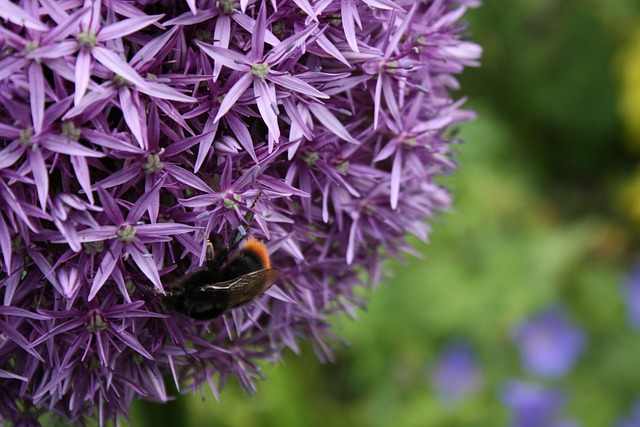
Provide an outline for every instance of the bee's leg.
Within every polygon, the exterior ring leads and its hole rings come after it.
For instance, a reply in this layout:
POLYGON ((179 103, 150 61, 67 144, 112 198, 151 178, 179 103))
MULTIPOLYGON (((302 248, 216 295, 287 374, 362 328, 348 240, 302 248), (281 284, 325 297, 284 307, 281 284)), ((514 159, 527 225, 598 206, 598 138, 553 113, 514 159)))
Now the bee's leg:
POLYGON ((205 251, 206 251, 205 255, 205 259, 207 262, 213 260, 215 256, 215 251, 214 246, 210 239, 206 238, 206 247, 205 251))
POLYGON ((165 292, 164 294, 159 291, 160 290, 154 289, 153 290, 153 294, 160 297, 172 297, 174 293, 173 290, 165 290, 165 292))
POLYGON ((245 213, 244 222, 238 230, 230 246, 230 251, 236 248, 242 240, 242 239, 248 235, 248 230, 250 225, 253 220, 255 213, 254 209, 256 205, 258 200, 262 194, 262 190, 260 190, 246 214, 245 213))
POLYGON ((206 238, 206 248, 205 267, 209 270, 214 272, 219 270, 222 264, 225 260, 228 254, 228 250, 224 246, 224 242, 222 236, 212 233, 209 238, 206 238))

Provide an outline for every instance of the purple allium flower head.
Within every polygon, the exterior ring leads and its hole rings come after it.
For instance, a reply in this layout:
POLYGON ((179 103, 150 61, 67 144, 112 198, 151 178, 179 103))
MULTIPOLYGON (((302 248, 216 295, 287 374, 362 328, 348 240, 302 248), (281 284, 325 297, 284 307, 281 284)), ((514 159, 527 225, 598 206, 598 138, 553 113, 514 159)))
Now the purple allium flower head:
POLYGON ((439 395, 446 401, 455 403, 461 400, 467 396, 478 390, 482 380, 482 374, 478 365, 473 351, 469 344, 463 341, 456 341, 447 345, 443 350, 437 361, 432 365, 430 376, 431 382, 439 395))
POLYGON ((397 256, 409 247, 404 238, 408 232, 426 240, 429 227, 424 219, 449 206, 449 195, 433 179, 456 168, 449 129, 475 116, 449 94, 459 87, 454 75, 477 63, 481 48, 464 39, 463 13, 477 0, 374 0, 306 1, 207 0, 163 1, 86 0, 82 1, 0 0, 0 299, 0 336, 1 418, 20 423, 48 410, 75 423, 95 414, 101 423, 125 414, 133 397, 167 401, 163 379, 168 372, 181 392, 209 384, 215 393, 233 375, 250 391, 261 374, 257 359, 277 360, 284 348, 298 352, 298 340, 310 338, 321 360, 332 357, 328 315, 362 304, 353 292, 366 272, 373 284, 379 280, 382 255, 397 256), (245 225, 251 235, 266 241, 281 282, 252 302, 210 322, 197 321, 164 308, 161 297, 177 278, 201 266, 206 258, 206 235, 217 234, 228 244, 245 225), (244 224, 249 210, 255 213, 252 224, 244 224))
POLYGON ((532 374, 552 378, 562 377, 568 373, 584 350, 586 345, 586 339, 583 331, 569 319, 565 312, 558 308, 552 308, 541 312, 528 319, 516 327, 514 334, 514 340, 520 351, 522 363, 525 369, 532 374))
POLYGON ((627 314, 630 325, 635 329, 640 330, 640 262, 637 262, 623 286, 623 294, 627 309, 627 314))
POLYGON ((520 381, 510 381, 501 388, 500 393, 501 400, 509 408, 511 416, 511 421, 510 426, 515 427, 579 427, 578 423, 572 419, 564 418, 562 413, 566 404, 566 395, 562 391, 555 389, 548 389, 536 384, 528 383, 520 381))

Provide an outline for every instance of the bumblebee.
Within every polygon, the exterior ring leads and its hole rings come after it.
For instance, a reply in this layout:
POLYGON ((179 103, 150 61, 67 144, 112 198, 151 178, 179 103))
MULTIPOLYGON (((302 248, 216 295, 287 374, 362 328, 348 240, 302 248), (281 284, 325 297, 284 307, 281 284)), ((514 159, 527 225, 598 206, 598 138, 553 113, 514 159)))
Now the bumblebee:
MULTIPOLYGON (((207 239, 206 261, 204 267, 197 270, 176 281, 175 285, 169 290, 164 298, 165 305, 172 310, 182 313, 196 320, 206 320, 215 318, 229 311, 234 308, 244 304, 268 290, 280 277, 279 270, 272 268, 268 251, 264 243, 254 238, 249 238, 234 256, 229 257, 243 239, 243 235, 239 231, 230 247, 216 251, 211 240, 207 239)), ((254 215, 250 213, 246 219, 247 225, 254 215)))

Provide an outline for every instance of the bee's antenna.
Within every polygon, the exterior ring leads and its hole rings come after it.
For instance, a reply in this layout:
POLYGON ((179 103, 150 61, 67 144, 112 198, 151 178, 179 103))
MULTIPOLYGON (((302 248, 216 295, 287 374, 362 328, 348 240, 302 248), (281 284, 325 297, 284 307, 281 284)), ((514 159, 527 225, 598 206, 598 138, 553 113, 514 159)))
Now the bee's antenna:
POLYGON ((262 190, 260 190, 246 214, 244 218, 245 225, 244 223, 241 228, 238 230, 229 248, 230 251, 236 248, 242 240, 248 233, 249 226, 253 219, 255 214, 254 209, 260 196, 262 195, 262 190))

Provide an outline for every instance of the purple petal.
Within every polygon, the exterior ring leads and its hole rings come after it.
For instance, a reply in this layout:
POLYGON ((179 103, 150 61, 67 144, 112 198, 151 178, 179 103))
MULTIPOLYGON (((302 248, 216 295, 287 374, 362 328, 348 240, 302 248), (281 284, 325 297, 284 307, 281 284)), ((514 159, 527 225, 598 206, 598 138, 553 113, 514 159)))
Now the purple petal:
MULTIPOLYGON (((152 188, 144 193, 136 202, 131 208, 126 218, 126 222, 133 225, 139 221, 142 216, 144 212, 149 206, 149 204, 154 203, 154 199, 158 199, 159 192, 162 187, 164 183, 165 178, 163 175, 152 187, 152 188)), ((152 221, 155 222, 155 218, 152 218, 152 221)))
POLYGON ((383 77, 380 72, 377 77, 374 95, 374 130, 378 129, 378 127, 380 112, 382 92, 383 77))
POLYGON ((82 248, 73 223, 69 221, 62 220, 54 216, 53 221, 56 226, 64 238, 65 242, 68 244, 72 251, 79 252, 82 248))
POLYGON ((293 304, 297 304, 297 302, 282 291, 279 287, 274 285, 275 286, 270 287, 265 293, 271 297, 287 303, 293 304))
POLYGON ((347 130, 329 110, 321 104, 311 103, 307 107, 315 117, 330 131, 342 139, 353 144, 359 144, 359 142, 352 137, 347 130))
POLYGON ((4 80, 12 74, 16 72, 26 66, 30 62, 23 57, 9 56, 0 61, 0 81, 4 80))
MULTIPOLYGON (((203 131, 202 139, 198 147, 198 152, 196 160, 194 167, 194 173, 197 173, 206 159, 208 155, 214 140, 216 133, 218 129, 219 122, 214 122, 213 117, 209 116, 205 124, 203 131)), ((227 115, 227 123, 229 123, 229 118, 234 115, 229 114, 231 115, 227 115)))
MULTIPOLYGON (((10 167, 14 164, 20 159, 27 149, 26 145, 22 145, 19 141, 14 141, 5 147, 4 149, 0 150, 0 170, 5 169, 10 167)), ((14 128, 18 132, 19 134, 19 130, 14 128)))
POLYGON ((11 379, 27 382, 29 381, 29 377, 22 376, 9 372, 0 369, 0 378, 11 379))
POLYGON ((182 102, 187 103, 195 102, 197 100, 190 96, 185 95, 169 86, 152 81, 146 81, 144 87, 137 88, 142 92, 150 96, 165 100, 182 102))
POLYGON ((291 96, 282 100, 282 103, 288 116, 291 121, 291 131, 289 140, 293 141, 303 136, 309 140, 313 140, 313 133, 307 124, 311 122, 310 115, 308 109, 301 104, 297 104, 291 100, 291 96))
MULTIPOLYGON (((48 30, 43 36, 40 45, 50 45, 55 41, 63 40, 76 31, 80 31, 78 25, 85 14, 89 13, 89 8, 80 8, 71 15, 67 15, 61 7, 56 2, 55 4, 50 0, 41 0, 41 4, 48 14, 58 25, 48 30)), ((77 41, 69 41, 73 43, 78 49, 78 45, 77 41)))
POLYGON ((35 133, 39 133, 42 129, 45 104, 45 97, 44 78, 40 63, 34 61, 29 65, 28 70, 29 81, 30 103, 32 116, 33 126, 35 133))
POLYGON ((114 269, 112 272, 111 277, 117 285, 120 292, 127 303, 132 303, 131 298, 127 289, 126 284, 124 277, 122 273, 119 269, 114 269))
POLYGON ((193 15, 197 15, 198 13, 198 9, 197 9, 195 0, 186 0, 186 2, 193 15))
POLYGON ((63 120, 68 120, 83 114, 90 114, 92 117, 100 113, 104 106, 106 106, 113 97, 115 97, 116 92, 113 86, 107 88, 104 84, 95 91, 92 91, 82 97, 81 101, 63 115, 63 120))
POLYGON ((140 69, 142 65, 144 65, 155 60, 157 55, 168 45, 170 45, 171 38, 174 36, 178 29, 178 27, 174 27, 145 44, 131 59, 130 64, 138 69, 140 69))
POLYGON ((255 26, 251 34, 251 47, 252 49, 250 54, 251 62, 253 62, 261 59, 263 55, 264 51, 264 44, 266 25, 266 2, 261 2, 261 4, 255 26))
POLYGON ((89 169, 85 157, 81 156, 71 156, 70 159, 72 165, 74 169, 75 175, 81 187, 87 196, 91 204, 94 204, 93 192, 91 186, 91 181, 89 169))
POLYGON ((318 20, 314 10, 308 0, 293 0, 297 6, 306 13, 312 20, 317 22, 318 20))
POLYGON ((272 67, 279 64, 298 48, 304 44, 308 36, 312 34, 317 28, 319 24, 315 23, 308 26, 302 31, 298 32, 279 43, 268 53, 267 57, 269 65, 272 67))
POLYGON ((27 155, 31 168, 36 186, 40 204, 43 210, 46 210, 46 204, 48 196, 49 186, 49 174, 42 154, 42 150, 36 148, 27 150, 27 155))
POLYGON ((148 237, 158 237, 171 236, 177 234, 183 234, 192 232, 197 229, 192 226, 176 223, 156 223, 152 224, 143 224, 136 227, 137 231, 137 235, 148 237))
MULTIPOLYGON (((229 17, 225 15, 222 15, 217 18, 214 33, 214 46, 218 46, 224 49, 228 49, 229 45, 231 33, 231 21, 229 17)), ((222 62, 215 60, 213 70, 213 81, 216 82, 218 78, 222 68, 222 62)))
POLYGON ((386 10, 396 10, 400 11, 404 10, 401 7, 390 0, 363 0, 364 2, 365 3, 373 8, 377 9, 386 10))
POLYGON ((61 135, 51 134, 46 136, 46 138, 40 141, 40 144, 48 150, 54 152, 72 156, 99 158, 104 157, 104 153, 88 148, 77 142, 64 137, 61 135))
POLYGON ((210 20, 215 17, 218 19, 226 15, 220 15, 218 10, 215 8, 211 8, 203 11, 200 11, 196 14, 191 11, 183 13, 172 19, 163 22, 163 26, 169 26, 176 25, 174 26, 185 25, 191 25, 198 24, 210 20))
POLYGON ((0 195, 4 201, 7 207, 19 217, 32 231, 37 232, 36 228, 27 215, 23 209, 21 203, 17 199, 15 195, 2 179, 0 181, 0 195))
POLYGON ((402 123, 400 109, 396 100, 397 90, 391 83, 389 79, 384 79, 382 87, 387 108, 393 117, 398 123, 402 123))
POLYGON ((350 228, 348 239, 348 242, 346 256, 346 261, 348 265, 352 264, 355 257, 356 245, 356 240, 359 240, 360 236, 358 236, 359 224, 357 215, 353 220, 353 222, 350 228))
POLYGON ((26 58, 31 59, 49 59, 62 58, 62 57, 74 54, 79 48, 78 43, 74 41, 65 41, 58 43, 52 43, 52 44, 43 46, 32 51, 25 55, 26 58))
POLYGON ((176 107, 172 104, 164 100, 157 97, 155 101, 158 106, 167 116, 169 118, 173 120, 178 124, 186 131, 191 134, 192 130, 191 129, 185 120, 183 115, 180 114, 176 107))
POLYGON ((255 79, 254 84, 254 93, 256 97, 256 103, 263 119, 269 130, 269 153, 273 152, 273 145, 279 141, 280 135, 280 129, 278 125, 278 109, 275 97, 275 89, 272 83, 270 85, 259 79, 255 79))
POLYGON ((76 60, 75 71, 75 77, 74 81, 75 83, 74 104, 78 105, 84 96, 88 86, 90 78, 91 54, 88 50, 82 49, 78 53, 76 60))
POLYGON ((238 71, 249 72, 250 69, 247 58, 243 55, 232 50, 206 44, 196 40, 196 43, 203 52, 209 56, 215 61, 214 66, 218 63, 227 67, 228 68, 238 71))
MULTIPOLYGON (((15 32, 4 26, 0 26, 0 38, 8 47, 12 47, 16 51, 20 51, 24 49, 27 41, 15 32)), ((23 56, 14 54, 13 53, 12 57, 19 56, 23 56)))
POLYGON ((227 93, 224 98, 220 106, 217 114, 214 121, 218 121, 234 106, 236 102, 240 97, 249 87, 252 83, 254 79, 252 74, 245 74, 239 79, 227 93))
POLYGON ((413 3, 413 5, 404 18, 400 26, 396 28, 390 41, 388 45, 385 49, 385 57, 389 57, 390 53, 396 50, 398 44, 402 38, 406 36, 408 26, 412 23, 412 19, 413 15, 417 9, 418 3, 413 3))
POLYGON ((211 129, 208 129, 195 136, 187 138, 171 143, 168 147, 164 148, 163 157, 166 158, 170 158, 177 155, 182 152, 188 150, 195 145, 202 142, 202 140, 209 137, 213 138, 215 135, 215 130, 211 129))
POLYGON ((140 148, 132 145, 122 140, 120 140, 112 136, 93 130, 88 129, 83 131, 83 135, 91 142, 112 150, 128 153, 142 155, 146 152, 140 148))
POLYGON ((119 330, 115 332, 115 336, 119 339, 125 344, 144 357, 150 360, 155 360, 151 355, 151 354, 147 352, 137 339, 132 335, 128 333, 123 330, 119 330))
POLYGON ((204 181, 192 173, 173 164, 165 163, 164 167, 167 172, 171 175, 179 182, 192 188, 197 189, 204 192, 209 192, 211 189, 204 181))
POLYGON ((124 218, 118 206, 110 193, 103 188, 98 185, 97 189, 100 200, 104 211, 111 220, 117 227, 125 223, 124 218))
MULTIPOLYGON (((146 210, 148 214, 149 219, 153 224, 157 221, 160 208, 160 199, 159 192, 157 197, 152 197, 146 207, 146 210)), ((144 183, 145 187, 145 194, 154 191, 154 185, 160 181, 164 181, 165 175, 158 176, 154 174, 155 175, 147 175, 144 183)))
MULTIPOLYGON (((256 21, 244 13, 240 14, 236 13, 231 15, 231 18, 239 25, 251 35, 254 31, 256 21)), ((264 41, 272 46, 276 46, 281 42, 272 32, 265 28, 263 32, 264 32, 264 41)), ((245 0, 241 0, 241 2, 245 0)))
POLYGON ((144 150, 148 150, 148 145, 146 139, 142 133, 141 123, 143 119, 140 114, 140 110, 139 99, 136 97, 132 97, 129 89, 125 86, 118 89, 121 110, 126 123, 139 145, 144 150))
POLYGON ((102 287, 111 274, 121 256, 124 244, 121 240, 114 240, 107 251, 105 251, 99 268, 93 279, 90 292, 87 300, 91 301, 102 287))
POLYGON ((400 187, 402 175, 402 168, 403 162, 402 155, 402 151, 398 150, 395 156, 392 167, 391 176, 391 185, 390 200, 391 208, 395 210, 397 208, 399 195, 400 191, 400 187))
POLYGON ((316 44, 324 51, 345 65, 350 68, 352 67, 349 61, 344 57, 340 51, 327 37, 324 33, 317 36, 316 44))
POLYGON ((378 162, 388 158, 395 153, 398 147, 397 143, 393 142, 388 144, 384 147, 382 149, 376 156, 373 161, 378 162))
POLYGON ((78 231, 77 234, 81 242, 85 243, 88 242, 93 242, 102 241, 115 238, 119 226, 111 225, 109 226, 101 226, 98 228, 91 228, 78 231))
POLYGON ((254 148, 254 143, 252 137, 247 128, 247 124, 242 120, 235 114, 227 114, 226 119, 227 123, 236 137, 237 140, 240 144, 249 154, 257 164, 258 160, 254 148))
POLYGON ((109 175, 108 177, 98 182, 95 186, 105 188, 105 189, 127 184, 128 185, 134 185, 138 183, 142 177, 142 163, 138 161, 132 163, 127 167, 109 175))
POLYGON ((85 20, 83 18, 83 23, 88 25, 89 30, 97 31, 100 27, 102 17, 100 11, 102 4, 101 0, 97 2, 85 2, 85 7, 90 7, 90 13, 85 20))
POLYGON ((57 280, 57 277, 53 274, 53 270, 51 265, 44 255, 42 253, 34 251, 29 251, 29 255, 38 268, 42 273, 45 278, 55 287, 59 288, 59 284, 57 280))
POLYGON ((73 97, 68 96, 50 105, 45 111, 45 116, 43 122, 43 126, 47 127, 52 125, 58 122, 61 117, 68 111, 73 102, 73 97))
POLYGON ((17 6, 8 0, 0 0, 0 17, 14 23, 14 24, 39 31, 47 31, 49 28, 38 20, 27 13, 21 8, 17 6))
MULTIPOLYGON (((8 306, 0 306, 0 315, 5 316, 13 316, 37 320, 49 320, 49 317, 38 314, 31 311, 16 307, 8 306)), ((32 347, 32 345, 29 346, 32 347)))
POLYGON ((12 249, 11 233, 7 225, 4 220, 2 215, 0 215, 0 249, 2 249, 2 255, 4 260, 4 264, 7 275, 11 275, 11 263, 13 250, 12 249))
POLYGON ((129 249, 128 252, 136 264, 145 275, 153 284, 155 288, 162 291, 163 287, 159 275, 158 271, 153 259, 144 246, 139 241, 135 241, 130 244, 134 247, 129 249))
MULTIPOLYGON (((44 359, 34 350, 30 348, 30 344, 28 340, 15 328, 6 321, 0 321, 0 331, 7 339, 12 341, 28 353, 39 361, 44 363, 44 359)), ((2 6, 0 2, 0 9, 2 6)))
POLYGON ((345 35, 347 42, 353 51, 357 53, 359 52, 356 35, 355 28, 355 20, 359 20, 358 12, 356 7, 353 3, 353 0, 341 0, 341 13, 342 23, 345 35))
POLYGON ((144 28, 160 20, 164 15, 163 13, 159 15, 145 15, 133 18, 125 19, 116 23, 101 28, 97 35, 98 40, 103 41, 119 38, 123 38, 144 28))
POLYGON ((149 86, 147 82, 126 62, 117 54, 112 50, 99 46, 94 46, 91 51, 96 60, 114 73, 124 78, 134 85, 135 85, 138 90, 148 90, 149 86))
POLYGON ((307 95, 311 97, 327 99, 329 98, 329 96, 321 92, 302 80, 293 76, 284 74, 280 75, 274 73, 270 73, 267 75, 267 79, 294 92, 301 93, 307 95))

